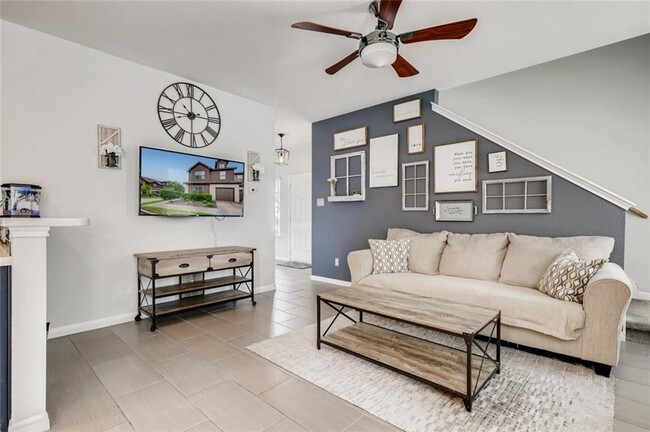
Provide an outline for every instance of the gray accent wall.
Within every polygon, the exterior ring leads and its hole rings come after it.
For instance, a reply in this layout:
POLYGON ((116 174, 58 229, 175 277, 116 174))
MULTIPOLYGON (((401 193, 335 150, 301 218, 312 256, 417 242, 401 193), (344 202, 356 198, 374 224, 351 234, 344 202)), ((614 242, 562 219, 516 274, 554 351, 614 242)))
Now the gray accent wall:
POLYGON ((448 231, 460 233, 485 233, 504 232, 551 237, 589 235, 611 236, 616 240, 610 260, 622 266, 624 261, 625 211, 609 202, 556 175, 552 175, 552 214, 481 214, 481 184, 482 180, 551 175, 548 171, 508 151, 508 172, 488 174, 487 169, 487 154, 503 148, 456 123, 431 111, 430 103, 437 100, 437 91, 431 90, 317 122, 312 124, 312 275, 350 281, 347 256, 350 251, 368 248, 368 239, 385 239, 388 227, 408 228, 420 232, 448 231), (369 153, 369 145, 344 151, 333 152, 333 133, 368 125, 368 139, 398 133, 399 137, 399 159, 401 175, 401 163, 425 160, 431 161, 431 179, 433 179, 432 155, 434 146, 473 139, 478 139, 478 169, 479 191, 475 193, 430 194, 430 208, 436 200, 471 199, 479 209, 473 222, 436 222, 432 212, 402 212, 401 207, 401 177, 399 187, 379 188, 366 188, 366 202, 327 202, 329 184, 325 181, 330 175, 330 157, 335 154, 363 150, 369 153), (422 117, 398 123, 392 122, 392 108, 395 103, 407 101, 422 97, 422 117), (425 154, 406 155, 406 131, 408 126, 424 122, 426 126, 425 154), (325 198, 325 205, 319 208, 316 204, 318 198, 325 198), (339 267, 334 266, 335 258, 339 258, 339 267))

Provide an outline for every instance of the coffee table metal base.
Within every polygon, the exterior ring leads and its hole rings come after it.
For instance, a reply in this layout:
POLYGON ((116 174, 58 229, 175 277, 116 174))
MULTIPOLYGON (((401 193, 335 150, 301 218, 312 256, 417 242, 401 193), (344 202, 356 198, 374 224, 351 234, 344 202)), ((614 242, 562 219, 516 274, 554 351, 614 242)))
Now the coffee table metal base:
MULTIPOLYGON (((317 296, 317 348, 324 344, 372 362, 462 398, 467 411, 471 412, 473 402, 480 392, 494 375, 500 373, 501 318, 500 313, 477 332, 471 334, 455 335, 462 338, 465 343, 465 351, 372 324, 363 321, 363 313, 368 311, 355 307, 350 309, 359 311, 359 320, 354 319, 345 311, 346 306, 317 296), (321 332, 321 307, 323 303, 335 310, 337 314, 324 332, 321 332), (330 332, 333 324, 341 316, 353 322, 352 325, 330 332), (489 337, 482 346, 475 337, 488 327, 490 330, 489 337), (487 351, 493 342, 497 350, 494 356, 487 351)), ((373 310, 373 314, 391 319, 395 318, 377 313, 373 310)), ((444 333, 452 334, 435 328, 421 326, 444 333)))

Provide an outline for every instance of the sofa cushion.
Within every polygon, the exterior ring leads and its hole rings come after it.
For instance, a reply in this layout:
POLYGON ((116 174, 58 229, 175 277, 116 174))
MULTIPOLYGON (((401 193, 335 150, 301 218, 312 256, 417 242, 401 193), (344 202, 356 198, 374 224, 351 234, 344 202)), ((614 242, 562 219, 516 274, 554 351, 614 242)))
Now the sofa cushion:
POLYGON ((564 251, 571 248, 585 261, 590 261, 598 259, 608 259, 614 247, 614 239, 609 237, 591 236, 569 237, 560 237, 556 238, 519 235, 508 233, 509 244, 499 279, 500 283, 536 288, 542 277, 555 258, 564 251))
POLYGON ((540 282, 538 287, 539 291, 559 300, 582 303, 586 286, 593 275, 602 267, 606 260, 602 259, 598 259, 591 261, 583 261, 573 249, 567 249, 556 258, 546 271, 540 282))
POLYGON ((443 231, 434 233, 420 234, 412 230, 395 228, 389 228, 387 238, 389 240, 396 240, 406 238, 410 238, 409 265, 409 271, 430 275, 435 275, 439 274, 439 265, 443 250, 445 248, 448 231, 443 231))
POLYGON ((450 233, 447 238, 447 244, 442 255, 440 265, 440 274, 468 278, 494 281, 498 280, 508 243, 507 233, 483 234, 458 234, 450 233))
POLYGON ((532 330, 564 340, 574 340, 579 337, 585 322, 585 315, 582 305, 555 299, 535 290, 492 282, 439 275, 431 276, 413 273, 370 275, 360 280, 359 285, 365 285, 405 292, 479 306, 502 310, 502 322, 507 325, 532 330))
POLYGON ((410 237, 416 236, 421 234, 417 232, 409 229, 397 228, 389 228, 387 232, 387 236, 386 240, 397 240, 410 237))
POLYGON ((373 274, 392 273, 399 273, 408 272, 408 260, 410 245, 410 238, 398 240, 368 240, 373 258, 373 274))

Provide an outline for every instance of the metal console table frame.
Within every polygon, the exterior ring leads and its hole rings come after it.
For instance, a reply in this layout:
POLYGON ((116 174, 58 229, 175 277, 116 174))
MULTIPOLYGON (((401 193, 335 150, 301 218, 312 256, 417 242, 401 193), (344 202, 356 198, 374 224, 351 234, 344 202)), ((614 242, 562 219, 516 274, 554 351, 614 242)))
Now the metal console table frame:
MULTIPOLYGON (((209 249, 197 249, 195 256, 206 257, 208 265, 204 268, 199 270, 186 263, 181 263, 177 272, 158 276, 157 267, 165 258, 158 257, 156 253, 146 254, 135 254, 140 259, 145 259, 150 263, 151 274, 142 274, 139 269, 137 277, 138 289, 138 311, 134 321, 141 321, 143 313, 151 319, 150 331, 155 331, 159 318, 205 307, 250 298, 253 306, 257 304, 255 300, 254 279, 254 256, 255 248, 224 247, 209 249), (213 265, 212 260, 218 255, 227 255, 234 248, 241 254, 243 249, 250 253, 250 262, 240 265, 234 257, 228 259, 227 264, 213 265), (232 270, 232 275, 206 279, 205 273, 232 270), (193 282, 182 282, 182 277, 190 275, 202 275, 201 280, 193 282), (156 281, 177 278, 178 284, 167 284, 160 286, 156 281), (233 289, 209 293, 205 291, 229 286, 233 289), (178 296, 177 300, 157 302, 157 299, 173 297, 178 296), (189 293, 191 297, 182 297, 189 293)), ((185 253, 185 257, 192 256, 192 250, 178 252, 185 253)), ((160 252, 164 254, 173 252, 160 252)))

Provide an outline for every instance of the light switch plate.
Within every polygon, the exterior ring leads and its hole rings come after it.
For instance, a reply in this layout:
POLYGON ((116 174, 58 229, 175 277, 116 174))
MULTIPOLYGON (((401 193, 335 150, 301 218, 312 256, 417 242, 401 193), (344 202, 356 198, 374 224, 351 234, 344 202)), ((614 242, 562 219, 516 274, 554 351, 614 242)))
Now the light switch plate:
POLYGON ((323 207, 325 205, 325 201, 324 198, 317 198, 317 204, 316 202, 317 207, 323 207))

